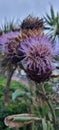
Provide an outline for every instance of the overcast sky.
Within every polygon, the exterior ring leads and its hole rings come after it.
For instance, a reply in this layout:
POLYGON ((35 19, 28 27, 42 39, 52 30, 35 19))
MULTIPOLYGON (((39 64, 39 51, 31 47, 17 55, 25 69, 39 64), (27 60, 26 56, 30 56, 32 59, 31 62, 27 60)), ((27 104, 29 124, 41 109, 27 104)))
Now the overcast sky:
POLYGON ((55 12, 59 11, 59 0, 0 0, 0 22, 1 24, 6 17, 8 21, 9 20, 10 20, 14 18, 16 19, 20 19, 21 22, 24 18, 30 14, 34 16, 42 16, 46 13, 44 12, 48 12, 49 13, 50 4, 52 4, 54 8, 55 12))

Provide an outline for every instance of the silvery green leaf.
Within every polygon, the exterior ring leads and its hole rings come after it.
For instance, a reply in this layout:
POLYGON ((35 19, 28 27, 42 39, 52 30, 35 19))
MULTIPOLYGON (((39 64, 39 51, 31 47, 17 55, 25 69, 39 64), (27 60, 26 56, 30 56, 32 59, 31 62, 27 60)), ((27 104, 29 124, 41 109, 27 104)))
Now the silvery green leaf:
POLYGON ((47 130, 47 124, 45 118, 42 118, 42 124, 43 130, 47 130))

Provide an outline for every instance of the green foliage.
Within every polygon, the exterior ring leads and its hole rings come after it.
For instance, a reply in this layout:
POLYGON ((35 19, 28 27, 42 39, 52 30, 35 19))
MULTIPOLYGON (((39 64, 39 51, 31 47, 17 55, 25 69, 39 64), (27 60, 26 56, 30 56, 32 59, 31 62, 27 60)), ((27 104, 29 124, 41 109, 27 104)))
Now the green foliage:
POLYGON ((57 117, 59 117, 59 104, 57 104, 57 107, 55 109, 57 117))
POLYGON ((45 18, 44 16, 45 22, 46 29, 48 30, 49 37, 50 36, 54 39, 57 37, 55 36, 59 37, 59 13, 57 12, 56 16, 53 8, 51 5, 50 10, 50 15, 48 15, 47 12, 45 18))
POLYGON ((52 94, 53 92, 52 87, 55 85, 51 82, 45 82, 44 85, 45 89, 48 94, 52 94))
MULTIPOLYGON (((29 92, 29 87, 26 86, 19 82, 13 81, 11 81, 10 94, 10 102, 9 106, 6 106, 5 108, 4 103, 4 95, 6 80, 6 78, 1 77, 0 80, 0 129, 3 130, 1 129, 6 130, 12 130, 11 128, 7 128, 4 124, 4 120, 6 116, 7 117, 9 115, 18 114, 25 113, 29 113, 30 108, 31 106, 30 107, 30 102, 32 98, 31 96, 32 96, 29 92), (12 100, 12 93, 13 95, 13 99, 15 100, 12 100), (19 99, 21 98, 22 100, 19 99)), ((42 118, 42 121, 39 122, 36 127, 37 130, 47 130, 45 129, 50 130, 54 130, 52 123, 51 125, 52 117, 52 116, 49 108, 45 102, 40 102, 42 103, 38 103, 37 110, 36 107, 33 111, 33 115, 34 114, 40 118, 42 118)), ((50 91, 51 91, 52 85, 53 84, 48 83, 50 84, 45 83, 45 85, 47 92, 50 91)), ((25 130, 29 129, 29 126, 24 127, 19 129, 21 130, 25 129, 25 130)), ((29 117, 27 118, 22 118, 22 120, 24 119, 28 120, 27 119, 29 120, 29 117)), ((58 113, 56 110, 56 114, 58 115, 58 113)), ((18 117, 17 120, 19 119, 18 117)), ((35 125, 34 126, 35 128, 35 125)))
POLYGON ((42 124, 43 130, 47 130, 47 124, 45 118, 42 119, 42 124))
MULTIPOLYGON (((27 107, 28 109, 28 104, 25 103, 27 102, 22 101, 24 102, 18 102, 20 101, 13 102, 11 97, 10 99, 10 105, 5 107, 4 104, 4 92, 5 90, 6 78, 2 78, 1 76, 0 81, 0 129, 3 130, 10 130, 10 128, 8 128, 4 125, 4 121, 5 117, 9 115, 23 113, 27 113, 28 112, 27 107)), ((10 94, 10 98, 12 94, 17 88, 24 88, 25 90, 25 85, 24 85, 21 83, 15 82, 17 81, 12 81, 11 83, 10 94)))
POLYGON ((13 30, 14 30, 15 27, 17 27, 16 24, 15 20, 13 19, 8 22, 6 18, 5 21, 3 25, 2 24, 2 29, 4 33, 7 33, 13 30))
POLYGON ((12 95, 12 99, 14 100, 18 97, 26 97, 30 99, 31 98, 31 94, 28 92, 22 90, 22 91, 19 89, 15 91, 12 95))
POLYGON ((0 110, 0 129, 3 130, 1 129, 6 130, 6 126, 4 125, 4 121, 5 117, 9 115, 16 114, 24 112, 26 113, 27 112, 26 107, 27 109, 27 105, 24 103, 19 103, 17 106, 17 103, 13 104, 15 103, 11 103, 8 107, 2 106, 2 108, 0 110))

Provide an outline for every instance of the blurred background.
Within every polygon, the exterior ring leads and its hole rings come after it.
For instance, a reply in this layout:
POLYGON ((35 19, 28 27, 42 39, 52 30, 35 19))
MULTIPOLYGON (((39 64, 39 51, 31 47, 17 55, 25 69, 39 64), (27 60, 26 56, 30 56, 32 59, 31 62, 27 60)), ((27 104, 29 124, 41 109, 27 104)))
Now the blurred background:
POLYGON ((13 19, 17 19, 18 20, 19 18, 20 22, 24 19, 24 18, 30 14, 34 16, 39 16, 40 17, 41 16, 42 17, 46 12, 49 13, 50 7, 50 5, 52 5, 55 11, 55 13, 58 11, 59 7, 59 0, 55 1, 56 0, 0 0, 0 26, 5 20, 6 19, 9 21, 13 19))

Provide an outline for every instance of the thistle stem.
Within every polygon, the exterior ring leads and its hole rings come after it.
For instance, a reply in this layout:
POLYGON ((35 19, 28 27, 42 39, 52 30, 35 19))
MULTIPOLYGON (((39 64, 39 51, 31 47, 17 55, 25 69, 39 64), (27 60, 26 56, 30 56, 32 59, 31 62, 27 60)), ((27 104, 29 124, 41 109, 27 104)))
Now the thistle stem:
POLYGON ((9 102, 9 91, 10 87, 11 79, 15 70, 16 69, 11 69, 13 70, 9 71, 7 80, 5 92, 5 106, 8 106, 9 102))
POLYGON ((43 84, 41 82, 41 91, 42 89, 43 94, 45 97, 45 99, 50 109, 52 115, 54 127, 55 129, 56 130, 56 117, 54 109, 51 102, 49 98, 46 97, 46 92, 43 84))

